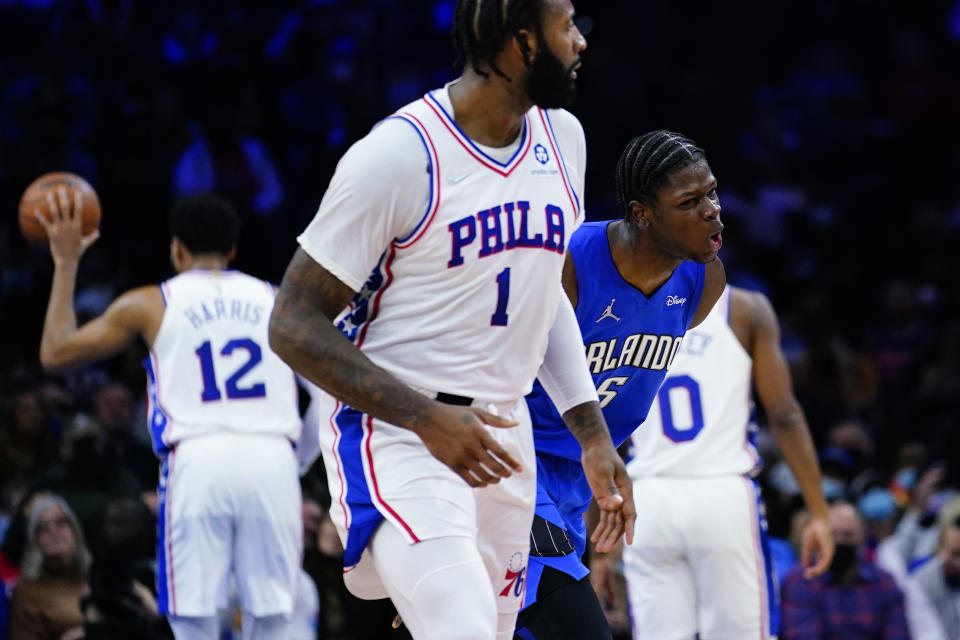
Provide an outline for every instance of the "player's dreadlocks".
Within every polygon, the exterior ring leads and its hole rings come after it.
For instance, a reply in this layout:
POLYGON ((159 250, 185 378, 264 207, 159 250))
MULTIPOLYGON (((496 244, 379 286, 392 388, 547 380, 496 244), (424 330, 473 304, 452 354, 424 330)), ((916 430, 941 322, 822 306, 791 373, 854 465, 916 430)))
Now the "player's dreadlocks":
MULTIPOLYGON (((457 53, 456 65, 460 66, 470 64, 476 72, 485 77, 489 76, 481 67, 486 66, 499 76, 511 80, 496 66, 495 57, 504 47, 511 37, 515 37, 519 29, 533 30, 539 42, 544 42, 540 23, 543 0, 458 0, 454 12, 452 35, 457 53)), ((529 54, 525 39, 517 39, 525 55, 529 54)))
POLYGON ((618 201, 622 213, 629 219, 630 213, 629 202, 635 200, 648 206, 653 206, 656 202, 658 190, 667 184, 670 176, 675 172, 705 158, 704 151, 683 135, 665 130, 656 130, 633 139, 624 150, 619 159, 616 172, 616 185, 618 201))

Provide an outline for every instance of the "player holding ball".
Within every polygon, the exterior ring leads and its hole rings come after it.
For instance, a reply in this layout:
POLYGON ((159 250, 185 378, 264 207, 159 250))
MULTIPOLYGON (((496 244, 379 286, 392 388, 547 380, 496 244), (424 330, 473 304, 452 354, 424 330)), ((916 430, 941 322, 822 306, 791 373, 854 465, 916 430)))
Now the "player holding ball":
POLYGON ((293 606, 302 545, 301 504, 297 462, 291 442, 298 438, 301 430, 294 373, 268 347, 267 325, 275 298, 271 284, 227 268, 234 255, 240 220, 229 202, 214 195, 191 196, 178 201, 170 211, 171 260, 178 275, 162 283, 126 291, 100 316, 78 328, 73 303, 79 259, 99 235, 85 228, 87 192, 59 183, 29 200, 41 233, 24 224, 25 234, 34 242, 47 237, 55 268, 39 354, 45 370, 61 369, 108 357, 141 338, 151 352, 144 362, 148 385, 148 427, 160 463, 157 564, 157 600, 159 611, 167 616, 177 640, 214 640, 220 637, 218 608, 228 600, 229 576, 233 574, 243 614, 244 638, 278 640, 286 637, 293 606))

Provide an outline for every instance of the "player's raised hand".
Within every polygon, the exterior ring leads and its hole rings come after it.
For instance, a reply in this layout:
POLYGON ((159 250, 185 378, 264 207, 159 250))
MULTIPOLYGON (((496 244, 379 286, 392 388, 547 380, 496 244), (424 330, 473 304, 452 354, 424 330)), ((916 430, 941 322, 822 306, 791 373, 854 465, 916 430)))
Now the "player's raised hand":
POLYGON ((820 576, 828 569, 834 554, 834 542, 826 518, 812 518, 804 527, 801 536, 801 562, 804 569, 804 578, 811 579, 820 576), (815 552, 816 562, 811 565, 815 552))
POLYGON ((616 545, 621 535, 626 535, 627 544, 632 544, 636 517, 636 511, 632 494, 632 486, 622 459, 607 437, 606 442, 600 442, 593 446, 583 448, 581 459, 586 476, 593 492, 599 511, 599 523, 590 537, 598 552, 607 552, 616 545))
POLYGON ((39 222, 44 228, 49 239, 51 255, 56 265, 61 265, 79 261, 80 257, 99 237, 99 230, 95 230, 86 236, 82 234, 82 217, 80 213, 83 209, 83 195, 80 189, 74 189, 72 201, 65 187, 59 187, 55 196, 52 192, 47 192, 47 205, 50 215, 49 219, 41 213, 39 209, 34 209, 34 214, 39 222))
POLYGON ((474 407, 464 407, 437 403, 421 416, 421 428, 417 429, 418 434, 432 455, 449 467, 473 487, 481 487, 499 482, 500 478, 509 477, 514 471, 521 472, 523 467, 487 432, 484 424, 500 428, 516 427, 517 422, 474 407))

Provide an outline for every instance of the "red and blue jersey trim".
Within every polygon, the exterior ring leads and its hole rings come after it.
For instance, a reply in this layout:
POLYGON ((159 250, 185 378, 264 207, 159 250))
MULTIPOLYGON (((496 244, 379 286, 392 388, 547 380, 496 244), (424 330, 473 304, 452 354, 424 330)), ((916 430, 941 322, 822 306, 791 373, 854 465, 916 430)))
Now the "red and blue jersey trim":
POLYGON ((340 488, 338 501, 344 513, 344 527, 349 530, 351 523, 351 512, 345 500, 346 480, 340 455, 339 448, 342 433, 338 427, 336 419, 343 405, 338 399, 333 413, 329 419, 329 424, 334 434, 334 440, 332 445, 332 449, 336 465, 337 474, 340 484, 340 488))
POLYGON ((159 361, 152 347, 142 363, 147 374, 147 413, 149 432, 154 453, 161 457, 171 450, 170 439, 170 434, 172 430, 172 421, 160 402, 159 361))
POLYGON ((436 115, 440 121, 464 149, 475 159, 485 167, 505 177, 509 176, 512 172, 523 160, 531 147, 531 129, 528 115, 524 116, 521 134, 521 142, 513 156, 504 163, 499 162, 482 151, 460 128, 455 121, 431 93, 424 96, 423 101, 436 115))
POLYGON ((168 301, 170 297, 169 285, 166 281, 159 283, 159 288, 163 303, 165 307, 168 306, 168 301))
POLYGON ((176 604, 172 537, 172 517, 170 513, 172 502, 172 488, 169 480, 173 475, 175 451, 172 451, 169 456, 163 457, 160 467, 160 481, 158 489, 157 560, 156 574, 157 578, 157 604, 159 613, 166 615, 175 615, 177 610, 176 604))
POLYGON ((398 119, 406 122, 412 126, 419 136, 428 158, 428 169, 430 176, 430 192, 426 209, 424 214, 413 230, 403 237, 395 239, 393 244, 399 248, 407 248, 419 240, 425 232, 434 218, 439 207, 440 197, 440 165, 434 144, 422 122, 410 113, 402 112, 387 119, 398 119))
POLYGON ((542 109, 537 108, 538 112, 544 127, 550 145, 561 171, 561 176, 568 196, 573 207, 575 219, 579 219, 581 212, 580 203, 575 191, 572 187, 571 183, 565 162, 560 151, 559 145, 556 141, 556 136, 553 130, 549 115, 542 109))
POLYGON ((388 517, 401 530, 411 543, 420 541, 409 524, 385 501, 380 493, 374 466, 370 441, 373 434, 372 417, 345 405, 340 405, 338 411, 331 420, 331 424, 335 424, 341 435, 334 448, 334 454, 337 459, 338 471, 342 469, 345 491, 345 511, 351 515, 343 561, 346 572, 359 562, 365 547, 381 522, 388 517))

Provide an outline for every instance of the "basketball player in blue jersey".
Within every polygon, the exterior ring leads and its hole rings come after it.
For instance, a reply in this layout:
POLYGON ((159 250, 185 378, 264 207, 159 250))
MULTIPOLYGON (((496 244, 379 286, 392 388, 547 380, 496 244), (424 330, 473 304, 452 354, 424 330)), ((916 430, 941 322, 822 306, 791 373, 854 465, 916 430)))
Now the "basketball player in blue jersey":
POLYGON ((541 366, 551 374, 548 389, 582 451, 583 467, 601 510, 600 547, 610 546, 633 525, 634 513, 624 466, 611 442, 586 365, 574 312, 562 290, 561 273, 570 235, 581 222, 586 147, 580 122, 564 108, 572 102, 584 39, 576 25, 570 0, 459 0, 454 9, 454 40, 465 64, 460 78, 395 112, 349 149, 341 160, 314 219, 298 239, 300 245, 286 272, 271 321, 271 344, 295 370, 330 393, 328 410, 320 420, 319 437, 332 497, 330 515, 345 546, 344 580, 351 592, 363 598, 390 597, 415 639, 510 639, 524 589, 536 491, 533 441, 525 399, 541 366))
POLYGON ((243 613, 243 638, 281 640, 286 637, 294 605, 302 542, 301 508, 297 464, 292 445, 301 432, 294 372, 268 348, 267 324, 275 293, 271 284, 226 268, 234 255, 240 220, 228 201, 208 194, 183 198, 170 210, 171 260, 178 275, 158 285, 136 288, 121 295, 103 314, 78 328, 73 303, 79 259, 97 235, 81 236, 82 196, 78 190, 73 201, 64 189, 47 203, 53 220, 37 215, 49 238, 55 272, 39 351, 45 369, 62 369, 110 356, 141 338, 151 353, 144 363, 147 370, 149 430, 160 463, 157 574, 158 611, 167 616, 177 640, 214 640, 220 637, 220 612, 227 606, 232 577, 243 613))
MULTIPOLYGON (((702 322, 725 286, 724 268, 717 256, 721 243, 720 207, 716 192, 717 184, 702 149, 680 134, 660 130, 632 139, 620 157, 615 181, 623 219, 584 224, 571 239, 563 277, 564 287, 574 307, 585 345, 587 361, 614 444, 621 445, 642 422, 687 330, 702 322)), ((592 498, 580 463, 581 449, 570 435, 541 383, 527 399, 533 420, 537 460, 537 508, 530 537, 531 555, 524 609, 518 619, 517 635, 525 640, 610 638, 611 633, 581 559, 586 547, 586 528, 583 516, 592 498)), ((542 372, 537 381, 547 384, 550 372, 542 372)))
POLYGON ((792 392, 789 370, 780 346, 778 321, 770 302, 762 294, 729 286, 705 321, 689 332, 643 426, 632 433, 633 456, 628 467, 634 480, 640 513, 633 545, 623 551, 631 616, 636 638, 673 638, 764 639, 777 636, 779 629, 778 589, 768 547, 762 501, 753 476, 761 469, 752 421, 751 387, 755 388, 774 438, 799 485, 811 516, 802 533, 801 561, 808 579, 822 574, 831 563, 833 547, 816 454, 802 410, 792 392))

